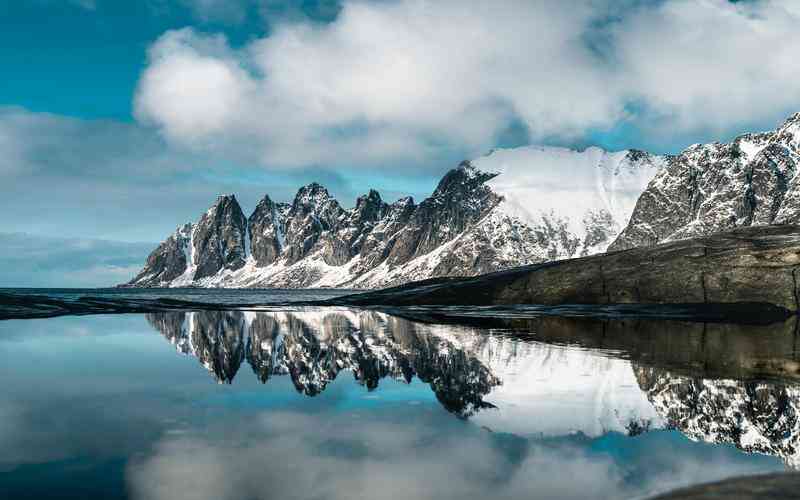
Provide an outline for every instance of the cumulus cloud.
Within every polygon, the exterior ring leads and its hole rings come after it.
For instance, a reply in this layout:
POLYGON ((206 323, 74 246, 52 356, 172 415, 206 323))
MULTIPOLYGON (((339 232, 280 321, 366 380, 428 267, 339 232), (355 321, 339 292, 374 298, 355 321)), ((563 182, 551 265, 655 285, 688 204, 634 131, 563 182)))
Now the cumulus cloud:
POLYGON ((537 137, 552 134, 574 135, 588 126, 610 125, 619 116, 620 106, 608 97, 608 87, 599 85, 598 75, 605 73, 592 51, 580 41, 594 11, 586 6, 565 5, 561 2, 511 2, 500 10, 494 3, 477 2, 468 9, 456 1, 433 2, 411 1, 346 4, 336 20, 331 24, 292 23, 279 26, 272 35, 234 51, 221 38, 187 29, 165 33, 150 49, 150 64, 142 77, 136 98, 136 114, 144 121, 157 124, 173 139, 196 145, 198 141, 227 139, 259 144, 263 162, 300 165, 338 158, 376 162, 389 159, 426 157, 442 146, 484 149, 492 145, 495 134, 517 115, 537 137), (212 84, 183 84, 213 72, 212 84))
MULTIPOLYGON (((198 37, 191 30, 186 29, 165 35, 150 51, 152 65, 142 78, 141 86, 148 101, 157 105, 157 119, 169 124, 167 131, 170 135, 189 141, 208 138, 223 132, 234 124, 236 117, 247 107, 247 98, 253 94, 254 84, 236 60, 224 37, 220 36, 198 37)), ((155 114, 142 111, 145 118, 155 114)))
POLYGON ((523 2, 401 0, 369 3, 355 0, 346 3, 332 23, 292 22, 279 25, 267 37, 233 49, 224 38, 187 29, 167 32, 154 43, 135 98, 136 115, 143 121, 158 126, 172 141, 195 148, 250 151, 264 164, 289 166, 337 162, 373 165, 383 162, 422 161, 447 150, 472 154, 495 145, 498 135, 512 122, 523 124, 531 141, 569 142, 629 120, 643 127, 655 119, 676 133, 701 130, 732 130, 747 124, 775 120, 797 106, 800 90, 795 84, 800 69, 791 58, 800 46, 800 37, 793 28, 800 19, 800 12, 791 1, 761 0, 732 4, 725 0, 645 2, 523 2))

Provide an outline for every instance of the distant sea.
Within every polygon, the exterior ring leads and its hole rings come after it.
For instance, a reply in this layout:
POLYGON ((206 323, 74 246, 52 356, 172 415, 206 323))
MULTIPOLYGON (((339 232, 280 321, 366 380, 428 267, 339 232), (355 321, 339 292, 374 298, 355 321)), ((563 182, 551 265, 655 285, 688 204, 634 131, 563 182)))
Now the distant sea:
POLYGON ((360 290, 342 289, 237 289, 215 288, 0 288, 0 293, 24 296, 34 295, 63 300, 72 300, 82 297, 90 297, 106 299, 119 299, 152 300, 166 299, 224 305, 229 304, 252 304, 256 303, 265 305, 322 300, 357 292, 360 290))

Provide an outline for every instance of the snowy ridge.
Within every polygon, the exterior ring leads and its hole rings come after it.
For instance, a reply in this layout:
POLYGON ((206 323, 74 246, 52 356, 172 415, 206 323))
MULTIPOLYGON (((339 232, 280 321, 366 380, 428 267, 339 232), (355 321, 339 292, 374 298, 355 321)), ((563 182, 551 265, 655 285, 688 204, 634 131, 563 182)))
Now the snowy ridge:
POLYGON ((444 176, 430 197, 417 204, 409 197, 387 205, 375 190, 358 198, 355 208, 344 210, 322 185, 313 183, 300 189, 291 204, 275 203, 266 195, 246 221, 233 195, 221 197, 196 224, 185 226, 181 255, 169 256, 173 246, 163 244, 155 251, 168 257, 148 260, 144 270, 126 286, 198 287, 335 287, 376 288, 438 276, 468 276, 551 260, 603 252, 626 224, 638 195, 663 164, 663 158, 636 151, 609 153, 597 148, 575 151, 562 148, 526 147, 495 151, 472 162, 464 162, 444 176))
POLYGON ((595 147, 580 152, 564 148, 527 147, 508 150, 498 150, 474 162, 479 169, 496 172, 500 174, 488 182, 489 186, 504 199, 497 209, 500 213, 495 218, 529 227, 537 234, 540 245, 540 259, 547 260, 588 255, 605 251, 608 246, 627 224, 637 199, 656 173, 664 164, 664 158, 633 150, 611 153, 595 147), (529 174, 532 165, 536 165, 536 175, 529 174))
POLYGON ((730 230, 740 226, 798 223, 800 219, 800 122, 800 113, 792 116, 774 131, 744 134, 727 143, 694 144, 677 155, 667 157, 665 165, 653 179, 638 201, 627 226, 610 248, 614 250, 649 245, 730 230))

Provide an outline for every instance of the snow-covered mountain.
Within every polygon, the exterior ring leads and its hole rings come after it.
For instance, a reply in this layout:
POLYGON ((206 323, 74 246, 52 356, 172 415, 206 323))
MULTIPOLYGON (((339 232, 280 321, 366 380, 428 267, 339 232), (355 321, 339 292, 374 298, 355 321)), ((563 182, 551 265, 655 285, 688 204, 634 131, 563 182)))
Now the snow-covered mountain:
POLYGON ((611 153, 595 148, 577 151, 562 148, 528 147, 495 151, 477 160, 462 163, 443 177, 430 197, 417 204, 407 197, 388 205, 374 189, 357 199, 353 209, 344 209, 322 185, 314 183, 300 188, 292 203, 278 203, 265 196, 246 219, 234 195, 220 196, 197 223, 182 225, 149 256, 145 267, 127 286, 152 287, 200 286, 205 287, 382 287, 430 277, 475 275, 521 265, 603 252, 626 225, 639 195, 663 164, 663 158, 634 150, 611 153))
POLYGON ((695 144, 677 155, 665 157, 665 166, 652 180, 637 202, 629 224, 609 249, 615 250, 710 234, 742 226, 795 223, 800 222, 800 177, 797 172, 800 159, 800 113, 792 116, 774 131, 741 135, 729 143, 695 144))

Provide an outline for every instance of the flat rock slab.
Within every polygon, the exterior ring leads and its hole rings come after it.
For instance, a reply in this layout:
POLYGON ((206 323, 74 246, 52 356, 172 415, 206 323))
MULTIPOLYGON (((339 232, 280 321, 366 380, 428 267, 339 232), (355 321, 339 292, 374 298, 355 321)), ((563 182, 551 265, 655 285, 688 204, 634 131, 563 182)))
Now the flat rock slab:
POLYGON ((694 304, 753 303, 770 304, 791 312, 798 311, 797 271, 800 266, 800 225, 780 225, 741 228, 734 231, 647 247, 523 267, 470 278, 444 278, 428 280, 379 291, 336 298, 332 303, 344 305, 492 305, 525 304, 555 305, 562 304, 694 304))
POLYGON ((743 477, 681 489, 655 497, 651 500, 773 500, 800 499, 800 474, 793 473, 775 474, 743 477))

